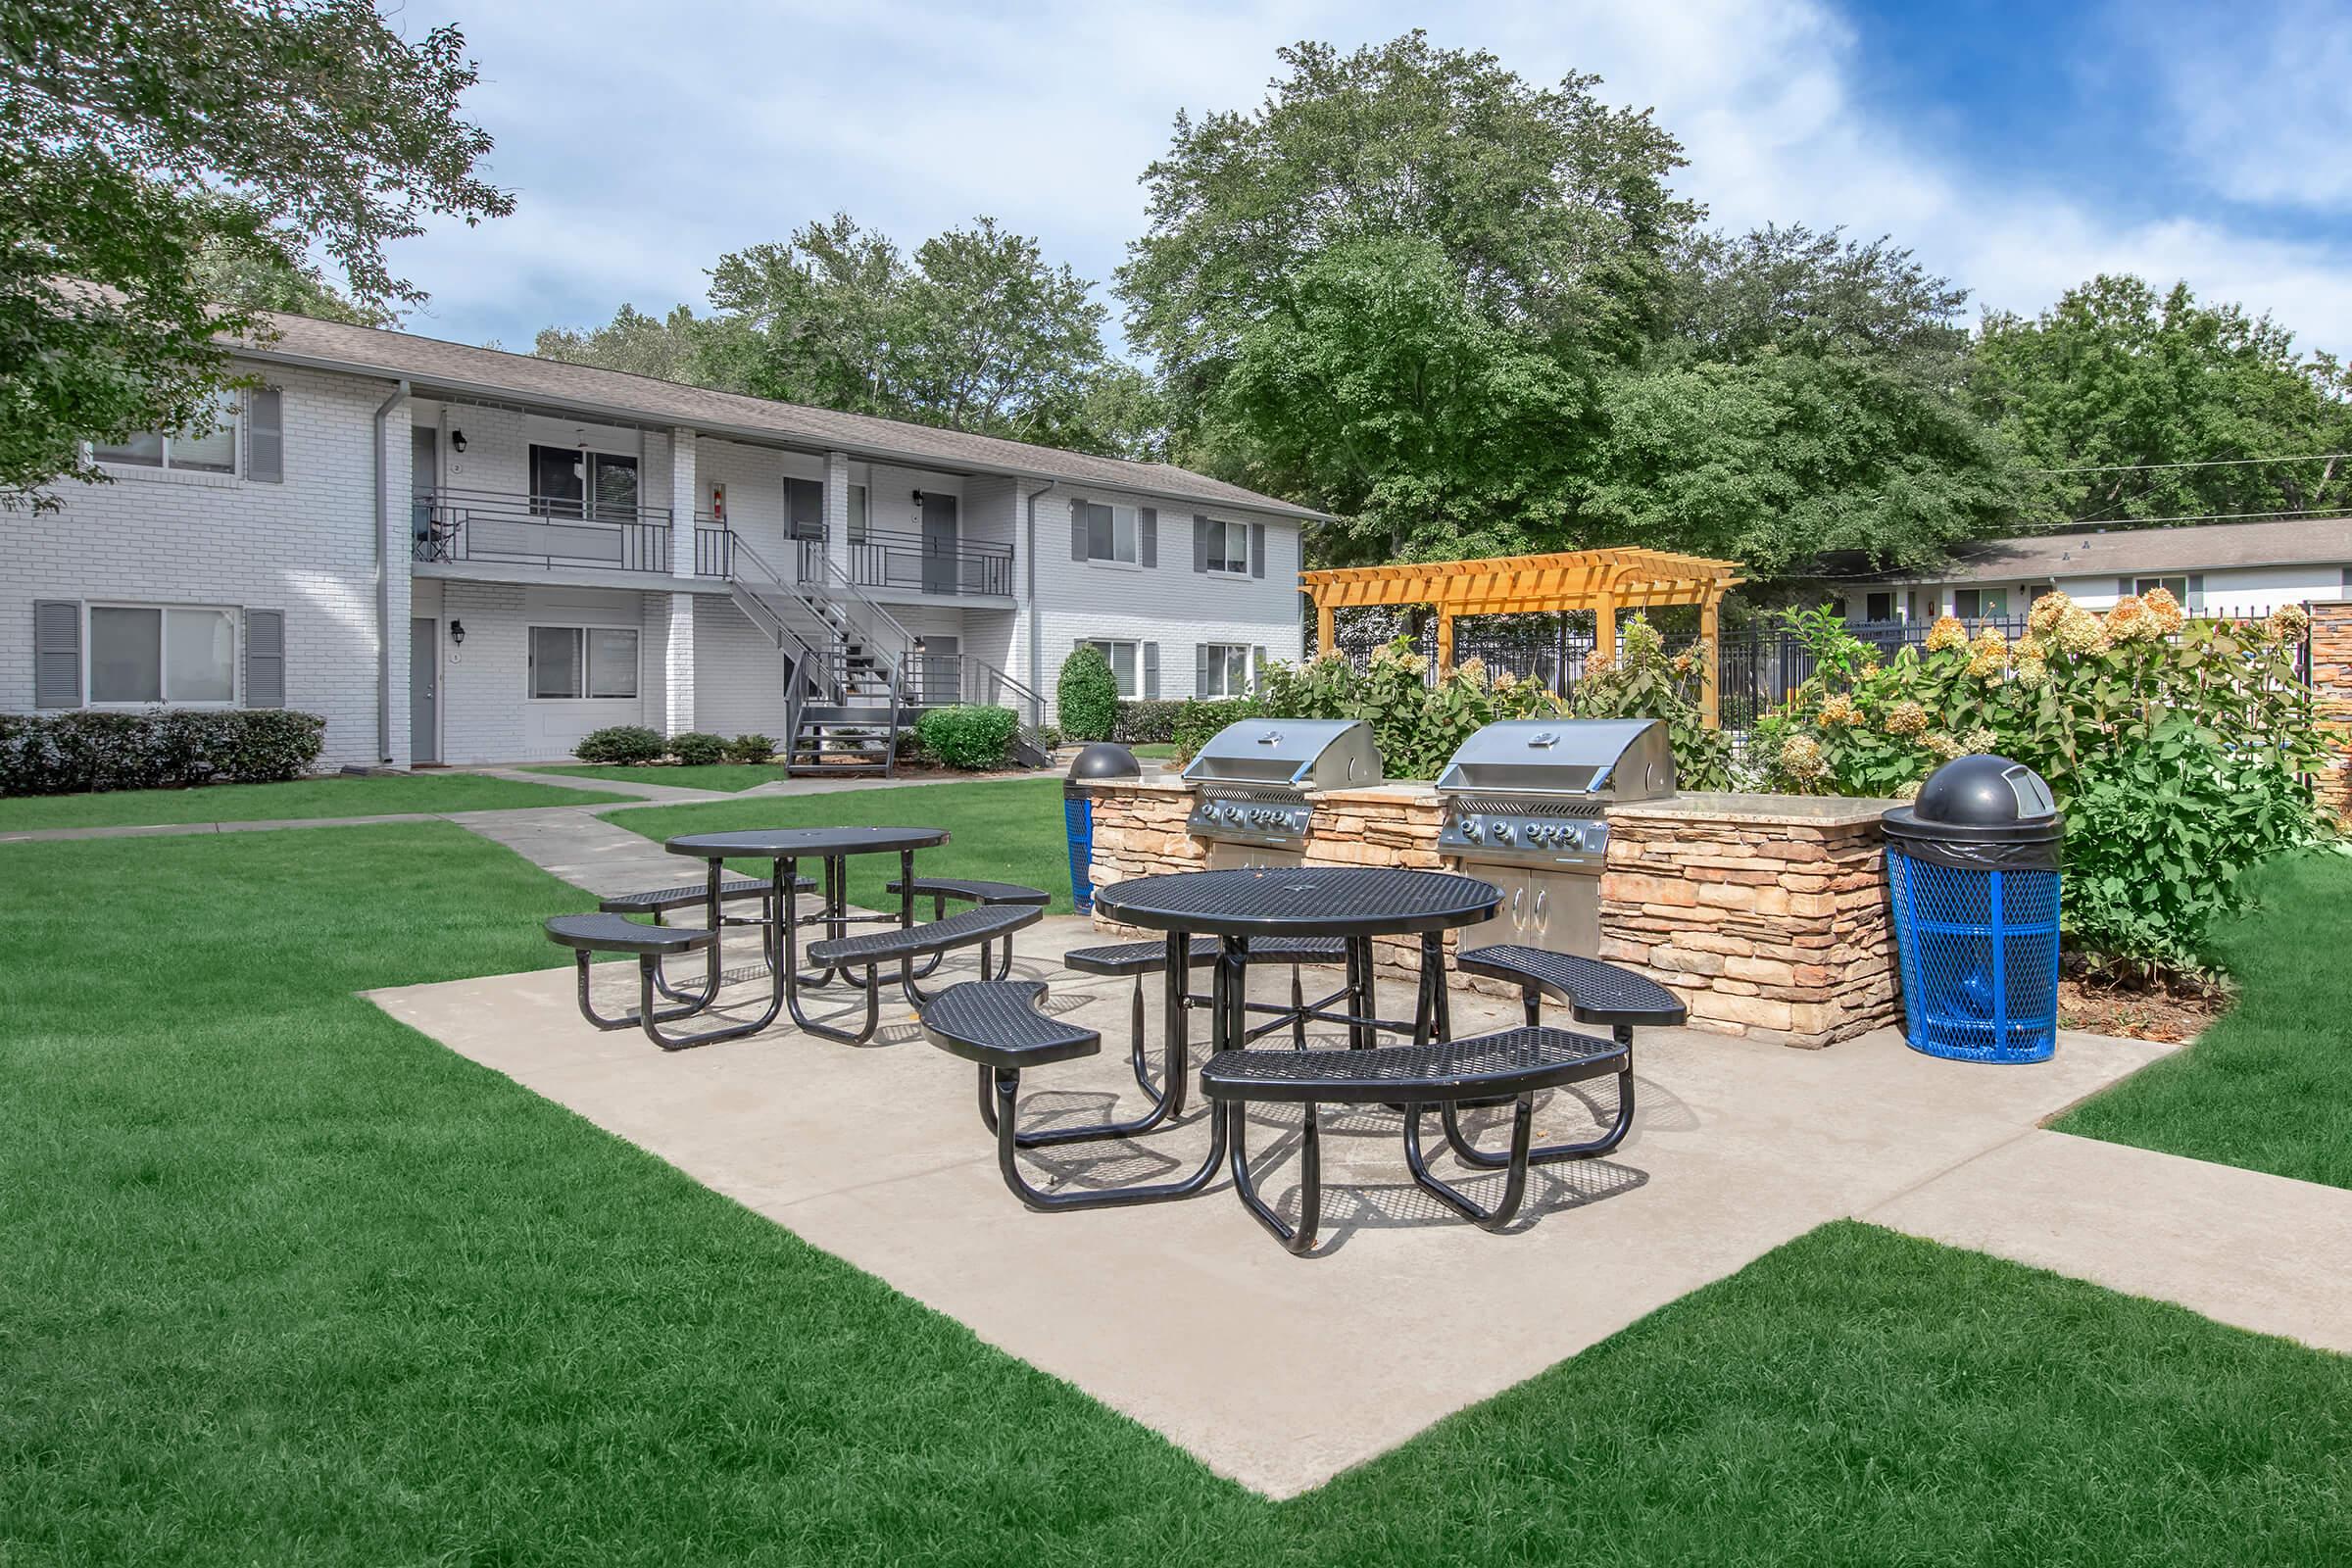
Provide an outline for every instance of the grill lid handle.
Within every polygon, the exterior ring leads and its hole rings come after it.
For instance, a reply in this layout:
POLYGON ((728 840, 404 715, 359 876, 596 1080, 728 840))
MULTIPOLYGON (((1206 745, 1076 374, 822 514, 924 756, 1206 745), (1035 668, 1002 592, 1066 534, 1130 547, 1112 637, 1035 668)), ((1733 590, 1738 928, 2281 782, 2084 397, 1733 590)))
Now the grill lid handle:
POLYGON ((1538 732, 1529 738, 1527 745, 1532 749, 1540 749, 1548 748, 1556 744, 1559 738, 1556 732, 1544 730, 1538 732))

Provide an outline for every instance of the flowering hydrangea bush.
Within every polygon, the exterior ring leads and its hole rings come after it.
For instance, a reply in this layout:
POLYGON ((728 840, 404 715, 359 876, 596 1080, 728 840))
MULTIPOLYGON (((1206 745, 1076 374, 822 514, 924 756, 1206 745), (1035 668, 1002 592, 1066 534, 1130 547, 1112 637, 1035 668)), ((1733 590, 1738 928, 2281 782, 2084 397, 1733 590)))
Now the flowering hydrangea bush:
POLYGON ((2321 829, 2307 779, 2322 763, 2311 700, 2291 658, 2309 623, 2298 608, 2258 622, 2191 620, 2161 587, 2099 615, 2053 592, 2034 601, 2016 644, 1988 626, 1972 638, 1956 618, 1937 620, 1921 649, 1904 649, 1884 666, 1871 666, 1843 627, 1811 616, 1792 623, 1814 648, 1821 671, 1763 726, 1752 754, 1769 787, 1797 792, 1905 798, 1944 760, 1991 751, 2031 765, 2050 782, 2068 815, 2066 930, 2075 950, 2108 961, 2196 970, 2212 918, 2236 906, 2238 873, 2272 853, 2313 839, 2321 829))

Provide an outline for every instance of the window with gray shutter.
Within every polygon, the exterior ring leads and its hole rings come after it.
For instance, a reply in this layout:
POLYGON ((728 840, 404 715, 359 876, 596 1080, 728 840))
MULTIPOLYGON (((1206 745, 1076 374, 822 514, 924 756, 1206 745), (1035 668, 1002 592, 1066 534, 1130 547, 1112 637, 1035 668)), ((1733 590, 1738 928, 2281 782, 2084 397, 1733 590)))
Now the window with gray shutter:
POLYGON ((1204 515, 1196 514, 1193 518, 1194 553, 1194 571, 1198 574, 1205 574, 1209 568, 1209 521, 1204 515))
POLYGON ((81 707, 81 606, 75 601, 36 601, 33 606, 34 629, 34 706, 39 709, 69 709, 81 707))
POLYGON ((1264 679, 1264 674, 1268 662, 1268 649, 1262 645, 1254 645, 1251 650, 1250 686, 1253 692, 1262 686, 1264 679))
POLYGON ((1143 695, 1148 700, 1157 700, 1160 696, 1160 671, 1159 645, 1155 642, 1144 642, 1143 647, 1143 695))
POLYGON ((1196 668, 1195 697, 1207 697, 1210 693, 1210 671, 1211 646, 1206 644, 1199 644, 1196 648, 1196 668))
POLYGON ((255 709, 279 709, 285 707, 285 650, 282 611, 250 609, 245 612, 244 707, 255 709))
POLYGON ((1085 562, 1088 558, 1088 502, 1082 498, 1073 498, 1070 504, 1071 535, 1070 556, 1074 562, 1085 562))
POLYGON ((1255 578, 1263 578, 1265 574, 1265 526, 1261 523, 1250 523, 1250 575, 1255 578))
POLYGON ((2186 602, 2183 608, 2192 612, 2200 612, 2204 609, 2205 599, 2205 581, 2203 573, 2193 573, 2188 575, 2186 584, 2187 588, 2186 602))
POLYGON ((1139 562, 1142 566, 1148 568, 1156 567, 1156 509, 1144 508, 1139 511, 1138 532, 1139 540, 1139 562))
POLYGON ((2133 590, 2133 579, 2128 576, 2117 578, 2116 595, 2119 599, 2131 595, 2133 590))
POLYGON ((282 483, 283 455, 282 395, 278 389, 263 388, 250 392, 248 404, 247 478, 253 482, 282 483))

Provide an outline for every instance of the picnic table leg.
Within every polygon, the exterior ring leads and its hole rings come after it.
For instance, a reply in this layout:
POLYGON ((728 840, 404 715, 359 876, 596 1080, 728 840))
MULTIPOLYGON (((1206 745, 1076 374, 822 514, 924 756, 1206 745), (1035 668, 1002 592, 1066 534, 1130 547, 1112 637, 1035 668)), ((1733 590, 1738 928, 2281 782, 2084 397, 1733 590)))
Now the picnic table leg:
POLYGON ((1406 1106, 1405 1147, 1408 1168, 1416 1184, 1465 1218, 1489 1231, 1500 1231, 1512 1221, 1524 1200, 1531 1155, 1533 1093, 1515 1095, 1509 1153, 1478 1161, 1484 1167, 1506 1169, 1505 1190, 1492 1209, 1484 1207, 1429 1171, 1422 1151, 1421 1120, 1426 1104, 1406 1106))
POLYGON ((1297 1226, 1286 1224, 1275 1209, 1259 1194, 1249 1172, 1246 1135, 1249 1102, 1234 1099, 1219 1106, 1219 1116, 1229 1122, 1230 1161, 1236 1194, 1253 1218, 1297 1256, 1311 1252, 1318 1236, 1321 1198, 1318 1107, 1314 1102, 1304 1102, 1300 1150, 1300 1213, 1297 1226))
POLYGON ((1190 933, 1175 930, 1166 937, 1166 956, 1163 967, 1165 995, 1163 1092, 1172 1116, 1184 1113, 1189 1085, 1189 970, 1190 933))
MULTIPOLYGON (((1613 1027, 1613 1040, 1626 1051, 1626 1065, 1617 1075, 1617 1106, 1610 1125, 1596 1138, 1573 1144, 1534 1146, 1527 1157, 1534 1164, 1555 1163, 1606 1153, 1616 1149, 1627 1135, 1636 1111, 1636 1093, 1632 1062, 1633 1028, 1622 1024, 1613 1027)), ((1511 1156, 1485 1152, 1477 1149, 1459 1125, 1457 1106, 1443 1106, 1442 1116, 1446 1142, 1456 1156, 1465 1163, 1484 1169, 1505 1168, 1511 1156)), ((1540 1003, 1531 1003, 1529 1012, 1532 1027, 1540 1018, 1540 1003)))

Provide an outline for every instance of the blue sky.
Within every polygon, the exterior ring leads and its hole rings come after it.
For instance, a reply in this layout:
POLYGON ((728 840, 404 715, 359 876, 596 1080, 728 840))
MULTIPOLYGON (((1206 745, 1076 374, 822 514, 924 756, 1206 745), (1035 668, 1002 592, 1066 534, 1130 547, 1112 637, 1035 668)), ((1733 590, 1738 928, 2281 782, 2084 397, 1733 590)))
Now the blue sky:
POLYGON ((396 248, 395 263, 435 297, 413 330, 524 349, 542 324, 593 325, 625 301, 647 311, 704 302, 705 270, 718 255, 841 209, 907 244, 984 212, 1042 240, 1048 255, 1105 281, 1144 220, 1139 172, 1166 144, 1172 115, 1258 102, 1282 43, 1311 36, 1351 47, 1424 24, 1442 44, 1486 46, 1532 79, 1593 71, 1610 102, 1653 108, 1691 158, 1679 184, 1727 228, 1775 220, 1887 233, 1994 307, 2033 312, 2097 270, 2132 270, 2274 313, 2312 347, 2352 350, 2352 6, 2033 5, 1978 0, 1881 5, 1814 0, 1587 0, 1432 7, 1286 0, 966 6, 889 0, 859 6, 575 0, 560 9, 495 0, 409 0, 396 25, 461 24, 484 73, 468 109, 498 139, 488 172, 518 195, 516 216, 471 229, 452 224, 396 248))

